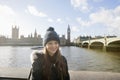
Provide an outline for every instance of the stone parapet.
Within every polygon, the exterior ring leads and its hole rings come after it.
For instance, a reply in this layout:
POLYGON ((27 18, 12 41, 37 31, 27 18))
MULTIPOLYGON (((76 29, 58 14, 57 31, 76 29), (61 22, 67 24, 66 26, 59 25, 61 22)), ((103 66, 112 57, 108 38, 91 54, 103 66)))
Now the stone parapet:
MULTIPOLYGON (((110 72, 102 72, 88 71, 75 71, 69 70, 70 76, 70 80, 120 80, 120 73, 110 72)), ((0 68, 0 78, 3 77, 18 78, 20 78, 27 79, 30 71, 30 68, 0 68)))

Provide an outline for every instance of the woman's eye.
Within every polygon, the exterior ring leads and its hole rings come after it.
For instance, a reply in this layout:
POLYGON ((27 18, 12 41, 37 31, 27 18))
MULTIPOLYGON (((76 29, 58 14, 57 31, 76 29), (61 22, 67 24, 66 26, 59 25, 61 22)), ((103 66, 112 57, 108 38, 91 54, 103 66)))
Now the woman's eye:
POLYGON ((58 44, 58 42, 55 42, 55 44, 58 44))
POLYGON ((52 45, 52 43, 47 43, 50 45, 52 45))

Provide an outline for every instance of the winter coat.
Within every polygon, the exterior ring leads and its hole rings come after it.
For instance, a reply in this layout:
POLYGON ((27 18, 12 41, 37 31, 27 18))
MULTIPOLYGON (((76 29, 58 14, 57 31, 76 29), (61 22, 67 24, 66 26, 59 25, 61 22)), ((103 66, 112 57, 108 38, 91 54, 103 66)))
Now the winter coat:
MULTIPOLYGON (((46 80, 45 77, 44 75, 43 77, 43 68, 44 58, 44 54, 41 52, 34 52, 32 55, 32 80, 46 80)), ((66 69, 67 74, 65 77, 64 75, 60 77, 56 76, 61 73, 58 73, 56 69, 57 69, 54 65, 54 63, 52 67, 51 66, 50 80, 70 80, 70 77, 68 71, 67 61, 65 57, 64 56, 60 56, 64 59, 63 60, 66 65, 67 71, 66 69), (62 77, 62 78, 61 79, 61 77, 62 77)))

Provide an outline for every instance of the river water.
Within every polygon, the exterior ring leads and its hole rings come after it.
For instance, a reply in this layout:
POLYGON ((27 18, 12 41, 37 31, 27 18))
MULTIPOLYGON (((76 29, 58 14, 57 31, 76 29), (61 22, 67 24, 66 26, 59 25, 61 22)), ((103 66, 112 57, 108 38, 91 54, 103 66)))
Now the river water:
MULTIPOLYGON (((69 70, 86 71, 96 71, 113 72, 120 72, 120 52, 105 52, 96 50, 92 50, 76 47, 72 46, 74 47, 61 47, 61 51, 62 53, 66 58, 68 62, 68 64, 69 70)), ((9 46, 1 46, 0 49, 0 67, 10 67, 15 68, 13 67, 22 68, 29 68, 31 67, 30 56, 30 55, 33 50, 32 49, 31 50, 32 46, 15 46, 17 47, 9 46)))

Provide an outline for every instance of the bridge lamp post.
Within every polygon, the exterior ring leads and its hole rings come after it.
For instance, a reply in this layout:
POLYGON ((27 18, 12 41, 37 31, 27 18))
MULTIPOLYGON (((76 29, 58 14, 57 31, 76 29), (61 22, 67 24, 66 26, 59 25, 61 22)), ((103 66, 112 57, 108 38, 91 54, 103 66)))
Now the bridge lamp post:
POLYGON ((104 40, 105 40, 103 50, 106 51, 107 43, 107 37, 105 35, 104 40))
POLYGON ((90 49, 90 35, 89 38, 88 49, 90 49))

